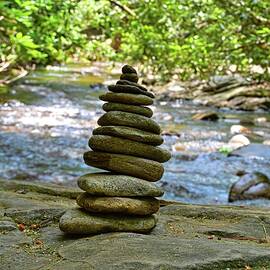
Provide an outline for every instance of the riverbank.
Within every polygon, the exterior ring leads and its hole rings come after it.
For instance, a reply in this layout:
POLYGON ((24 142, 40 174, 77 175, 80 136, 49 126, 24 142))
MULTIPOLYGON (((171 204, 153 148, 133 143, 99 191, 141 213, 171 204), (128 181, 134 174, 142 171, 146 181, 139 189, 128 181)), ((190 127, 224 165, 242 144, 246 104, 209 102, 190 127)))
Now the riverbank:
POLYGON ((58 222, 61 215, 68 209, 76 207, 74 198, 79 194, 78 189, 46 184, 17 181, 0 180, 0 254, 1 264, 0 269, 35 269, 66 270, 78 268, 83 269, 158 269, 165 268, 169 270, 192 269, 268 269, 270 265, 270 239, 268 234, 270 230, 270 217, 265 208, 192 205, 188 204, 161 201, 162 206, 158 215, 159 222, 152 232, 146 235, 131 233, 112 233, 93 236, 75 237, 67 237, 58 229, 58 222))

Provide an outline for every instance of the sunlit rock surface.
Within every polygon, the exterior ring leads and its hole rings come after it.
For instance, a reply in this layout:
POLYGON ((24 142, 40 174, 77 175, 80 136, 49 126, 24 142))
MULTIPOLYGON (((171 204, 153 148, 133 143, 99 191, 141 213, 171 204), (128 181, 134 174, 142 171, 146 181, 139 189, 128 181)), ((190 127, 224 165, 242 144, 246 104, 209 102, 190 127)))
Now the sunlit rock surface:
POLYGON ((146 235, 131 233, 109 233, 85 237, 71 236, 67 237, 59 230, 58 225, 59 218, 67 210, 75 207, 75 200, 68 197, 78 195, 78 189, 64 188, 56 185, 34 184, 22 181, 12 181, 0 180, 0 258, 1 264, 0 269, 11 269, 15 270, 28 269, 56 270, 63 269, 67 270, 80 269, 120 269, 124 270, 135 269, 147 270, 152 269, 184 270, 189 269, 244 269, 248 267, 255 269, 270 269, 270 250, 268 233, 270 229, 270 215, 266 208, 191 205, 187 204, 161 201, 161 205, 168 205, 161 207, 158 218, 159 222, 152 232, 146 235))

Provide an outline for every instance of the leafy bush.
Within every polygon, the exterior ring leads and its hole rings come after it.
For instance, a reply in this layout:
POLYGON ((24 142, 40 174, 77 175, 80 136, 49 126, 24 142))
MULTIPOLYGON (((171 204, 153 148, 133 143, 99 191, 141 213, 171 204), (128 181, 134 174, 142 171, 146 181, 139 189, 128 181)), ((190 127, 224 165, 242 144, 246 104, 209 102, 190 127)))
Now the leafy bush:
MULTIPOLYGON (((5 42, 0 43, 0 54, 3 62, 12 60, 22 65, 29 63, 44 64, 67 61, 72 58, 78 59, 99 60, 105 59, 136 62, 152 67, 155 71, 166 75, 176 71, 182 78, 186 78, 193 74, 198 74, 202 76, 222 72, 233 66, 236 71, 249 74, 251 65, 257 65, 266 70, 270 62, 270 0, 242 0, 238 1, 228 0, 148 0, 144 1, 134 0, 111 1, 105 0, 73 0, 35 0, 30 1, 16 0, 0 1, 0 39, 5 42)), ((269 79, 269 73, 265 72, 262 76, 269 79)))

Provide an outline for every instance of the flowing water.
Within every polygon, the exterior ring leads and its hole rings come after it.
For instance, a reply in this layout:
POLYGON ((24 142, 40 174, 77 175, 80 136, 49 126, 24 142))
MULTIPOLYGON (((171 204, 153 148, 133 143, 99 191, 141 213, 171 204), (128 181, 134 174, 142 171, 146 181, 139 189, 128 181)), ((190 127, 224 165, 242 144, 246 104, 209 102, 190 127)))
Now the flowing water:
MULTIPOLYGON (((14 86, 0 88, 0 174, 2 178, 59 183, 59 184, 75 186, 78 176, 90 172, 96 172, 100 170, 83 165, 82 153, 88 150, 87 143, 98 118, 103 114, 98 96, 106 90, 106 84, 115 82, 119 75, 115 70, 120 71, 120 66, 110 71, 106 64, 96 64, 88 68, 78 65, 58 67, 33 72, 14 86)), ((187 101, 168 102, 157 100, 152 108, 154 112, 154 119, 161 125, 164 132, 164 147, 172 151, 173 156, 171 160, 165 164, 165 173, 159 184, 163 186, 166 191, 165 198, 194 203, 207 203, 226 204, 230 185, 238 179, 237 172, 243 170, 248 172, 257 171, 263 172, 270 177, 270 160, 257 158, 228 157, 219 150, 226 145, 231 136, 230 127, 234 124, 246 122, 246 126, 259 135, 259 140, 270 140, 269 112, 247 112, 211 109, 216 111, 221 117, 218 122, 200 121, 195 121, 191 118, 193 114, 210 110, 187 101), (266 117, 268 122, 251 124, 251 120, 266 117)), ((270 201, 264 200, 239 202, 243 204, 270 205, 270 201)))

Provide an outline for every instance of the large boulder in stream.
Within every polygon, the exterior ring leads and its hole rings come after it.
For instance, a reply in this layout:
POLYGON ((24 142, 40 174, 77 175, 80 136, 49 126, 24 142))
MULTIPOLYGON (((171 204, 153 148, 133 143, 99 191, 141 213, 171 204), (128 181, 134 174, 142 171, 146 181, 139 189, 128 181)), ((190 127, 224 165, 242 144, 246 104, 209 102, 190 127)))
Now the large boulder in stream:
POLYGON ((265 199, 270 199, 270 180, 267 176, 262 173, 258 172, 253 172, 255 173, 247 173, 240 177, 240 179, 231 186, 229 194, 229 202, 233 202, 239 200, 248 200, 264 198, 265 199))
POLYGON ((149 234, 118 232, 84 236, 65 235, 58 227, 58 223, 61 216, 65 212, 77 206, 74 199, 81 192, 77 189, 61 187, 56 185, 7 180, 0 180, 0 258, 1 264, 0 269, 9 269, 16 270, 29 269, 72 270, 77 269, 128 270, 132 269, 149 270, 156 270, 161 269, 174 270, 209 269, 213 270, 230 269, 270 269, 270 252, 269 239, 266 233, 270 231, 270 212, 264 208, 210 205, 193 205, 176 202, 160 201, 161 208, 158 214, 159 223, 149 234))
POLYGON ((247 145, 240 148, 230 153, 230 156, 236 156, 250 158, 262 158, 270 160, 270 145, 269 145, 253 143, 248 145, 247 145))

